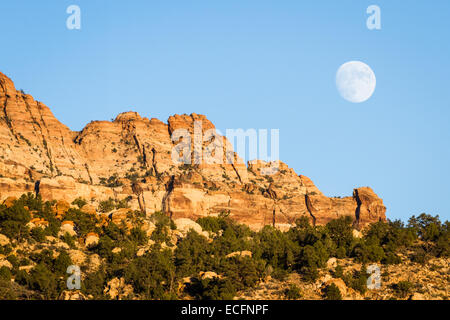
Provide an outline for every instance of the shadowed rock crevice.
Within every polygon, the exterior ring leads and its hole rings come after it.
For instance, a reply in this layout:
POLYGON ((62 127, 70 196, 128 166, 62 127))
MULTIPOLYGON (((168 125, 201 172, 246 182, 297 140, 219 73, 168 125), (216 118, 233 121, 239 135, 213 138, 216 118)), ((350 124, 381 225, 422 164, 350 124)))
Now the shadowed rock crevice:
POLYGON ((37 181, 36 180, 34 188, 36 198, 39 194, 40 192, 40 181, 41 180, 37 181))
POLYGON ((235 172, 238 179, 241 184, 243 183, 240 175, 234 164, 232 164, 233 169, 235 172))
POLYGON ((312 219, 312 225, 315 226, 316 226, 317 220, 314 214, 314 213, 318 211, 312 205, 310 197, 309 197, 307 193, 305 196, 305 202, 307 210, 312 219))
POLYGON ((155 176, 159 178, 160 175, 158 171, 157 166, 156 156, 157 152, 155 148, 152 148, 152 166, 155 176))

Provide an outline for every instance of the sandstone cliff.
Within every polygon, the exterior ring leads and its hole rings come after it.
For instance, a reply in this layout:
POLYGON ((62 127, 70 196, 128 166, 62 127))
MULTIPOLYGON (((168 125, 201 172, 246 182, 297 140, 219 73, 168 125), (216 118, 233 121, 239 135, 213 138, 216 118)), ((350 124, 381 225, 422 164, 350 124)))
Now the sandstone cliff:
POLYGON ((271 165, 261 161, 254 161, 245 165, 224 137, 213 137, 208 141, 201 141, 199 150, 188 150, 193 160, 193 165, 181 165, 172 161, 172 150, 179 140, 172 141, 172 133, 179 129, 187 129, 193 141, 199 138, 194 129, 195 122, 201 123, 201 134, 215 127, 205 116, 195 114, 170 116, 167 124, 155 119, 148 119, 134 112, 121 113, 114 121, 92 121, 80 132, 74 132, 55 118, 49 108, 29 95, 17 90, 9 78, 0 72, 0 201, 12 196, 17 197, 26 192, 38 192, 45 200, 62 199, 70 202, 80 197, 85 199, 92 205, 110 198, 121 200, 128 197, 132 208, 145 210, 149 214, 159 210, 175 218, 189 218, 194 220, 200 217, 227 213, 238 222, 247 224, 254 229, 259 229, 266 225, 272 225, 284 229, 288 228, 302 215, 319 225, 341 216, 351 216, 359 227, 385 218, 385 208, 381 199, 368 187, 355 189, 352 197, 340 198, 328 198, 320 192, 309 178, 297 174, 284 163, 280 163, 278 172, 267 177, 265 170, 271 165), (209 163, 196 159, 199 153, 207 151, 208 144, 215 139, 225 147, 225 152, 215 159, 232 160, 209 163))

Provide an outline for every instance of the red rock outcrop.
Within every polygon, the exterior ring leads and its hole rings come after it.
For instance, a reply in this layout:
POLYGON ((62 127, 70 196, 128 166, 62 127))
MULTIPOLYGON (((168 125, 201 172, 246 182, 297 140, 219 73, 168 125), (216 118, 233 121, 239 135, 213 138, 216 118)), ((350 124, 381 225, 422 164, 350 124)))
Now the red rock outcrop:
POLYGON ((284 229, 291 227, 300 216, 309 217, 315 224, 324 224, 332 219, 342 216, 350 216, 361 226, 384 219, 386 210, 381 199, 368 187, 354 189, 353 197, 341 198, 329 198, 323 195, 309 178, 299 174, 280 161, 276 173, 268 175, 271 164, 260 161, 252 161, 246 166, 235 152, 226 138, 217 134, 210 134, 216 127, 203 115, 173 115, 166 124, 156 119, 148 119, 135 112, 126 112, 118 115, 114 121, 92 121, 80 132, 74 132, 57 120, 48 107, 22 92, 16 90, 12 81, 0 72, 0 201, 29 192, 39 193, 45 200, 63 200, 69 203, 78 198, 87 200, 93 213, 99 201, 111 198, 118 200, 131 198, 130 204, 133 209, 145 208, 147 215, 160 210, 174 218, 188 218, 195 220, 200 217, 229 213, 230 217, 255 229, 259 229, 268 224, 284 229), (180 149, 178 160, 174 159, 173 148, 186 140, 200 142, 187 149, 180 149), (178 161, 183 156, 190 156, 192 164, 184 164, 178 161), (188 134, 172 138, 175 131, 188 134), (220 153, 211 146, 222 146, 220 153))

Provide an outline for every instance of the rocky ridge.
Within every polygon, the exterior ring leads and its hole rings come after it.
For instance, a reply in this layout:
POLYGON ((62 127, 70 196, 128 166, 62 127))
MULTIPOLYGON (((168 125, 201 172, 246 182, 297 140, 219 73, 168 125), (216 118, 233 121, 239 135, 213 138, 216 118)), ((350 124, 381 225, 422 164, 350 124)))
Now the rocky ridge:
MULTIPOLYGON (((306 216, 315 224, 322 225, 341 216, 351 216, 357 226, 362 227, 370 223, 386 219, 384 202, 368 187, 356 188, 352 196, 341 198, 330 198, 323 195, 308 177, 296 173, 285 164, 280 162, 278 173, 266 176, 265 171, 272 164, 261 161, 251 161, 246 166, 233 150, 225 137, 219 137, 219 141, 226 148, 222 159, 232 159, 233 163, 207 163, 203 161, 189 165, 175 163, 172 159, 172 150, 181 140, 172 139, 172 134, 179 129, 187 130, 194 141, 199 138, 194 128, 195 122, 201 122, 201 135, 215 126, 204 116, 196 114, 171 116, 166 124, 157 119, 148 119, 135 112, 126 112, 119 115, 112 121, 92 121, 80 132, 73 131, 57 120, 48 107, 22 91, 18 91, 8 77, 0 72, 0 203, 9 197, 18 197, 24 193, 31 192, 41 195, 44 200, 64 200, 69 203, 81 197, 96 208, 100 201, 111 199, 119 201, 126 198, 131 209, 140 209, 148 215, 160 210, 175 219, 186 218, 193 220, 207 216, 216 216, 224 212, 237 222, 246 224, 256 231, 267 225, 273 225, 281 229, 288 229, 299 217, 306 216)), ((206 151, 213 138, 200 143, 201 153, 206 151)), ((195 159, 197 150, 191 147, 192 158, 195 159)))

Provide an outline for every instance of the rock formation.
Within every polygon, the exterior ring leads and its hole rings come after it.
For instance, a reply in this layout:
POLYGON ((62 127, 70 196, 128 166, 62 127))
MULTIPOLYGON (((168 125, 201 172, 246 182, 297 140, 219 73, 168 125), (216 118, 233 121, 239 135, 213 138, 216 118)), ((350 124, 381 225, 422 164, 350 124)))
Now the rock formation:
POLYGON ((246 166, 234 151, 225 137, 207 134, 216 127, 204 116, 195 114, 171 116, 166 124, 156 119, 148 119, 134 112, 126 112, 118 115, 114 121, 92 121, 80 132, 74 132, 56 119, 48 107, 22 91, 17 91, 12 81, 0 72, 0 201, 29 192, 40 194, 44 200, 63 200, 69 203, 78 198, 83 198, 92 206, 97 206, 99 202, 111 198, 117 200, 130 199, 131 208, 151 214, 156 211, 162 211, 174 219, 187 218, 194 220, 201 217, 226 213, 232 218, 257 230, 268 224, 284 229, 293 225, 297 219, 303 216, 310 218, 313 223, 322 224, 341 216, 353 216, 356 225, 363 226, 379 220, 385 220, 385 209, 382 200, 368 187, 354 189, 353 197, 339 198, 328 198, 320 192, 309 178, 297 174, 283 162, 276 173, 268 176, 265 170, 272 165, 261 161, 252 161, 246 166), (200 143, 186 149, 178 150, 180 156, 191 158, 191 164, 179 163, 173 160, 173 148, 188 139, 200 143), (224 152, 217 154, 209 148, 213 143, 223 146, 224 152), (208 153, 213 162, 201 157, 208 153), (175 134, 184 130, 188 137, 175 134))

